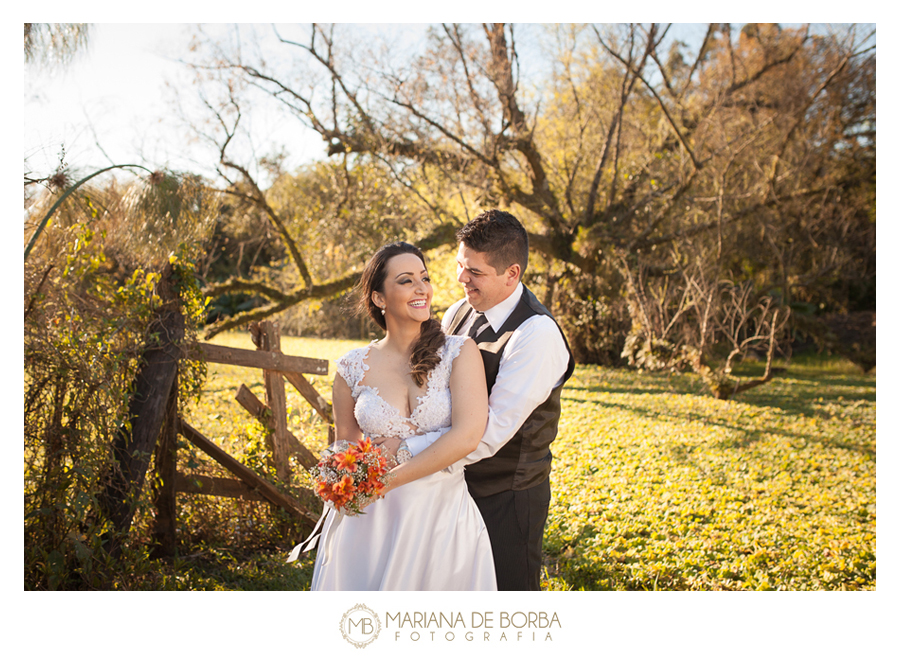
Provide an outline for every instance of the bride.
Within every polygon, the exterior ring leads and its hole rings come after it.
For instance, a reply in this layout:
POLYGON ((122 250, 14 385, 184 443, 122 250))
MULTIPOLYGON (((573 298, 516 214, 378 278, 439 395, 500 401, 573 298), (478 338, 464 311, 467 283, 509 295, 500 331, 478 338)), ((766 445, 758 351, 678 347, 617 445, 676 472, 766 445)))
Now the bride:
POLYGON ((359 517, 330 513, 324 523, 311 584, 311 590, 496 590, 496 581, 489 537, 480 514, 466 487, 462 465, 454 464, 477 447, 487 422, 488 400, 482 359, 474 342, 466 337, 444 335, 438 322, 430 318, 432 287, 420 249, 399 241, 382 247, 366 265, 360 283, 360 305, 386 333, 383 339, 349 352, 338 360, 332 396, 337 441, 357 442, 364 436, 389 438, 385 445, 398 444, 398 463, 386 488, 386 497, 369 504, 359 517), (442 432, 441 438, 412 459, 401 440, 434 431, 442 432))

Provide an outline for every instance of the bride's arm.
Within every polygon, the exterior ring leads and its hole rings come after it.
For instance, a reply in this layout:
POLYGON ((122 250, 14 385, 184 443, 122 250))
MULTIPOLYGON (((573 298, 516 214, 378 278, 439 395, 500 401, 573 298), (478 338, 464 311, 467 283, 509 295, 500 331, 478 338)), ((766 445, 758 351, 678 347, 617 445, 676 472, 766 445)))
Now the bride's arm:
POLYGON ((362 433, 354 414, 355 403, 348 385, 340 374, 335 374, 332 394, 333 412, 335 427, 335 440, 344 440, 350 443, 358 443, 362 437, 362 433))
POLYGON ((485 430, 488 414, 488 398, 483 363, 478 348, 472 340, 466 340, 453 363, 450 379, 450 388, 452 404, 452 427, 431 445, 414 457, 391 470, 393 477, 387 486, 386 491, 393 489, 446 468, 468 454, 477 447, 485 430))

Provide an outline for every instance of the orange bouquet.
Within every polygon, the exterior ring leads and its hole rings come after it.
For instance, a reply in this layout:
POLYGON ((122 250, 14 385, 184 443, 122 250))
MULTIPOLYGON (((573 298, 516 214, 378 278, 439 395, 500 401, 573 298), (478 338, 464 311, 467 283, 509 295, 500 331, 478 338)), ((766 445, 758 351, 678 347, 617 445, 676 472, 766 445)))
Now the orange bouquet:
POLYGON ((338 441, 324 451, 317 465, 309 470, 314 482, 314 491, 317 496, 337 510, 352 516, 363 513, 362 509, 373 500, 382 496, 385 485, 390 477, 389 471, 394 462, 391 455, 365 437, 357 444, 350 444, 345 441, 338 441))

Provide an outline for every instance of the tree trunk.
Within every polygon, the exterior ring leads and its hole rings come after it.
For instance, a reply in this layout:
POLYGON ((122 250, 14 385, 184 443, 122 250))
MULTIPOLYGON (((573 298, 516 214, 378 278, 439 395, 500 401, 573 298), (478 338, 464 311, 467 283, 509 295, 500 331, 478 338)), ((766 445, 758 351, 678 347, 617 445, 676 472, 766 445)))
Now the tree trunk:
POLYGON ((129 529, 132 522, 135 504, 141 492, 149 462, 165 419, 169 395, 175 382, 181 351, 180 344, 184 337, 185 326, 178 299, 172 284, 171 269, 167 268, 161 280, 159 295, 164 302, 149 327, 149 333, 153 337, 144 352, 141 365, 136 376, 129 406, 129 423, 120 428, 113 440, 112 447, 114 464, 107 476, 100 502, 105 515, 112 524, 113 536, 108 550, 115 555, 121 549, 121 538, 129 529))

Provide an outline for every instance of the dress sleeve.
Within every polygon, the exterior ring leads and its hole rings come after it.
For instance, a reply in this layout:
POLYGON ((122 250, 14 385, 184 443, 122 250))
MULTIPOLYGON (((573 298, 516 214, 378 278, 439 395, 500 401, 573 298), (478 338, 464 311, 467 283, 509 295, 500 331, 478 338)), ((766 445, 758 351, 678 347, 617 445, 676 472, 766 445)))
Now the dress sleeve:
POLYGON ((340 357, 336 362, 336 372, 344 379, 351 391, 352 397, 356 398, 358 394, 358 387, 364 373, 369 368, 364 362, 365 349, 354 349, 340 357))
POLYGON ((463 345, 467 339, 467 336, 449 335, 445 337, 445 342, 443 359, 448 365, 448 367, 452 368, 452 363, 460 353, 463 345))

